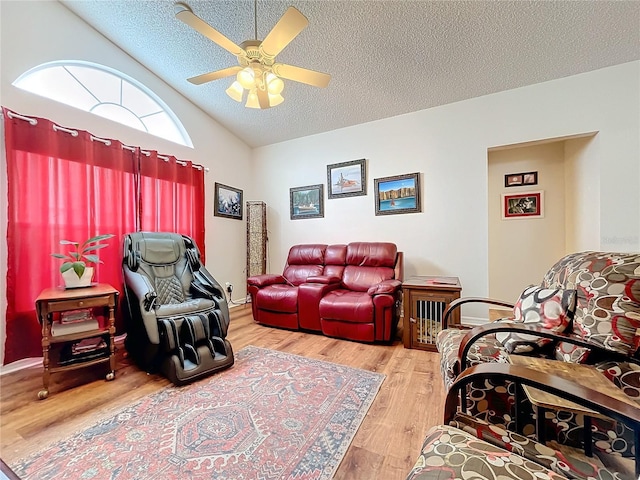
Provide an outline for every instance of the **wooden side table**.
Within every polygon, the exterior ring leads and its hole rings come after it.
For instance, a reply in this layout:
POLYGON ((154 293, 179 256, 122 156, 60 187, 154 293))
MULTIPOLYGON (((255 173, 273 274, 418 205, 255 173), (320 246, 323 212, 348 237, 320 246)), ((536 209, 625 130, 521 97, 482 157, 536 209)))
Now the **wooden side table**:
POLYGON ((91 287, 74 289, 54 288, 45 289, 36 299, 36 311, 42 330, 43 366, 43 389, 38 392, 38 399, 46 399, 49 393, 49 382, 51 373, 80 368, 103 363, 109 363, 109 371, 106 376, 106 380, 113 380, 115 376, 115 346, 114 342, 115 328, 115 310, 117 303, 118 291, 109 284, 98 284, 91 287), (103 308, 107 312, 106 325, 102 324, 96 329, 61 335, 52 335, 52 323, 57 320, 57 315, 68 310, 103 308), (105 353, 96 358, 80 359, 76 362, 63 363, 60 355, 63 348, 71 348, 71 345, 84 339, 101 336, 107 340, 107 348, 105 353))
MULTIPOLYGON (((523 366, 545 373, 553 374, 593 389, 604 392, 611 396, 636 408, 637 404, 628 397, 601 373, 595 367, 586 365, 521 355, 509 355, 508 360, 511 364, 523 366)), ((538 441, 544 444, 546 440, 545 427, 545 412, 550 409, 582 414, 584 419, 584 450, 586 455, 592 457, 591 417, 607 419, 607 416, 552 394, 523 384, 522 389, 531 403, 536 409, 536 436, 538 441)), ((516 418, 516 424, 520 423, 516 418)))
MULTIPOLYGON (((435 343, 438 333, 448 325, 443 320, 444 313, 452 301, 460 297, 462 287, 458 277, 426 276, 413 276, 403 282, 403 340, 405 348, 420 349, 431 351, 437 351, 435 343)), ((460 324, 460 313, 457 309, 451 316, 451 324, 460 324)))

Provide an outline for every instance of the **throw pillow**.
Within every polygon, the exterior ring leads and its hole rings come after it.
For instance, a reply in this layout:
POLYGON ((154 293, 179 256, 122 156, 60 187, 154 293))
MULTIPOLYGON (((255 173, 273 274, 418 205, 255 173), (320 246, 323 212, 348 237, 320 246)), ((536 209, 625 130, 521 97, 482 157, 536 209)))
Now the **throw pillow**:
MULTIPOLYGON (((573 317, 576 303, 576 290, 550 289, 532 285, 524 290, 514 307, 514 322, 520 322, 531 325, 536 325, 555 333, 562 333, 569 325, 573 317)), ((503 343, 509 353, 527 353, 551 343, 551 339, 515 332, 508 334, 503 343)))

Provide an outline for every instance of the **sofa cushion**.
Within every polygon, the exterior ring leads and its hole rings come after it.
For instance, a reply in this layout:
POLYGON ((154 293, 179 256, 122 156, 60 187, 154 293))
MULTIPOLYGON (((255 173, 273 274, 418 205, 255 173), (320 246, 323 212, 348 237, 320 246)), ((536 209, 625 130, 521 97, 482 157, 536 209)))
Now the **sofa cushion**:
POLYGON ((397 249, 396 244, 384 242, 352 242, 347 246, 346 257, 346 265, 373 267, 387 267, 393 269, 395 266, 397 254, 397 249))
POLYGON ((287 264, 284 270, 283 275, 290 284, 297 286, 305 282, 309 276, 318 276, 323 274, 324 268, 324 258, 327 245, 321 244, 303 244, 291 247, 287 259, 287 264))
POLYGON ((473 435, 491 444, 515 453, 544 467, 573 479, 581 479, 588 480, 595 479, 610 478, 610 474, 595 463, 588 460, 586 456, 580 457, 569 455, 521 435, 467 414, 457 413, 449 424, 473 435))
MULTIPOLYGON (((514 307, 514 321, 539 326, 547 330, 558 333, 564 332, 570 324, 574 313, 576 301, 576 290, 550 289, 531 285, 524 290, 514 307)), ((505 347, 509 353, 527 353, 553 342, 549 339, 515 332, 507 334, 502 340, 505 347)))
POLYGON ((331 319, 354 323, 372 323, 374 316, 374 308, 371 296, 364 292, 359 292, 341 289, 337 289, 328 293, 320 300, 319 309, 319 314, 322 319, 331 319))
POLYGON ((381 267, 375 267, 353 266, 345 266, 342 279, 342 284, 346 289, 358 292, 365 292, 373 285, 375 285, 383 281, 393 279, 394 275, 394 271, 393 268, 381 267))
POLYGON ((297 312, 297 304, 298 288, 287 285, 280 284, 276 284, 257 291, 256 297, 261 309, 287 313, 293 313, 297 312))
MULTIPOLYGON (((624 355, 634 355, 640 346, 640 278, 640 255, 630 253, 584 252, 568 256, 564 261, 565 270, 561 277, 565 278, 566 288, 577 288, 577 306, 573 323, 573 333, 583 339, 624 355)), ((558 349, 570 350, 571 347, 559 345, 558 349)), ((558 350, 555 356, 562 357, 558 350)))
POLYGON ((473 479, 505 479, 536 480, 565 479, 566 477, 550 470, 535 462, 526 459, 517 454, 506 450, 479 439, 472 434, 449 425, 438 425, 433 427, 428 431, 419 457, 406 480, 473 479))

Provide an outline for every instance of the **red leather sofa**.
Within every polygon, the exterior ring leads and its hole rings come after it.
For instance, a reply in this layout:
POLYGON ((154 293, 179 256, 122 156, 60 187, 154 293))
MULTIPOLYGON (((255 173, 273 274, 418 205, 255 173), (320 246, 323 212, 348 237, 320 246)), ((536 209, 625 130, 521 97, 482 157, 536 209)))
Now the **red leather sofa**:
POLYGON ((394 243, 378 242, 354 242, 347 245, 306 244, 292 246, 282 275, 268 274, 249 277, 247 281, 247 290, 250 295, 254 320, 259 324, 295 330, 319 331, 328 336, 364 342, 390 342, 395 336, 403 275, 403 256, 394 243))

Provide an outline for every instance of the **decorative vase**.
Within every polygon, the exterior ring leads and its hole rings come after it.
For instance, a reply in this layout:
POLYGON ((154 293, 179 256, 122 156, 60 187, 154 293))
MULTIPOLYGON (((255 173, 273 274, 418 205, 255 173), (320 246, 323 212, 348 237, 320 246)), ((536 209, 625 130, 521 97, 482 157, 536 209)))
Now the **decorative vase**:
POLYGON ((93 278, 94 271, 94 267, 86 267, 81 277, 78 277, 74 270, 72 269, 65 271, 62 275, 66 288, 78 288, 90 286, 93 278))

